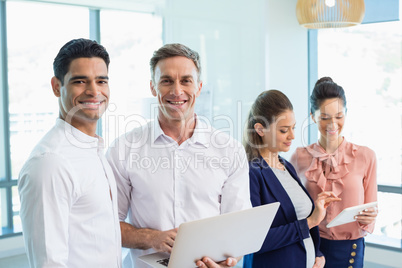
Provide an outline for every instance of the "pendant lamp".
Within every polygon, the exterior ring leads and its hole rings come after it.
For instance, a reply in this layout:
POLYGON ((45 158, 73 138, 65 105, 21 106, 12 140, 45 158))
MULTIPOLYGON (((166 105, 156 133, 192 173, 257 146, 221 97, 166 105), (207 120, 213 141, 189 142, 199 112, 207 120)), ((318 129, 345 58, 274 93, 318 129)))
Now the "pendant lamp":
POLYGON ((364 17, 365 7, 364 0, 298 0, 296 7, 296 14, 300 25, 306 28, 314 29, 327 28, 333 28, 354 26, 360 24, 364 17))

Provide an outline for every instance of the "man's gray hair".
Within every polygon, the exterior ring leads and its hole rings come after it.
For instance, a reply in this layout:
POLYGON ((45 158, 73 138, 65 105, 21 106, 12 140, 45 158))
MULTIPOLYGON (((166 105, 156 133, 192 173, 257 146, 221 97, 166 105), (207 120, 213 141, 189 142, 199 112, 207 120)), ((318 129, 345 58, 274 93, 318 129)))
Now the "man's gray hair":
POLYGON ((161 60, 172 57, 178 56, 182 56, 187 58, 193 61, 197 69, 198 81, 199 82, 200 81, 201 73, 201 65, 199 55, 197 52, 191 49, 184 45, 177 43, 173 43, 171 44, 167 44, 163 46, 159 49, 154 52, 152 57, 150 61, 150 68, 152 80, 153 81, 155 82, 154 79, 155 68, 158 62, 161 60))

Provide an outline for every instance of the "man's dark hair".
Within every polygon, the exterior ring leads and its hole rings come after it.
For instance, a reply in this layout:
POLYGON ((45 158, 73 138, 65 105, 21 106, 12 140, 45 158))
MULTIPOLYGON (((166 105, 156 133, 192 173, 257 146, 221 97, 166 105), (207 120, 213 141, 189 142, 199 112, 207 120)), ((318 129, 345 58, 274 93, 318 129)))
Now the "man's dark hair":
POLYGON ((70 64, 74 59, 81 58, 87 58, 98 57, 104 60, 104 61, 108 69, 110 61, 109 54, 103 46, 92 40, 82 38, 78 39, 74 39, 68 42, 62 47, 54 60, 53 65, 54 75, 60 80, 63 86, 64 81, 64 77, 68 71, 70 64))

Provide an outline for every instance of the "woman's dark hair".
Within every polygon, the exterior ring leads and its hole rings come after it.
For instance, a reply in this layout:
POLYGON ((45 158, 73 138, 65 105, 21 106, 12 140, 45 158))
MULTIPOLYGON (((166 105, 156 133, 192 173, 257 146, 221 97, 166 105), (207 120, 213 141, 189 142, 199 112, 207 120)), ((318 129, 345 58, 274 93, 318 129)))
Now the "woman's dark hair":
POLYGON ((81 58, 87 58, 98 57, 104 60, 104 61, 108 69, 110 61, 109 54, 103 46, 92 40, 82 38, 78 39, 74 39, 68 42, 62 47, 54 60, 53 65, 54 75, 60 80, 63 86, 64 81, 64 77, 68 71, 71 63, 74 59, 81 58))
POLYGON ((321 103, 327 99, 338 98, 342 100, 344 108, 346 109, 346 98, 345 93, 343 88, 334 82, 333 82, 332 78, 328 77, 321 77, 316 83, 312 93, 310 97, 311 111, 311 112, 314 116, 315 111, 319 110, 321 103))
POLYGON ((248 120, 246 126, 243 143, 245 148, 248 160, 251 161, 256 158, 260 156, 259 149, 263 144, 262 138, 256 131, 253 126, 257 123, 260 123, 264 128, 268 128, 271 123, 275 122, 275 118, 279 115, 288 110, 293 111, 293 107, 290 101, 285 94, 280 91, 276 90, 269 90, 263 92, 257 97, 252 106, 249 113, 248 120))

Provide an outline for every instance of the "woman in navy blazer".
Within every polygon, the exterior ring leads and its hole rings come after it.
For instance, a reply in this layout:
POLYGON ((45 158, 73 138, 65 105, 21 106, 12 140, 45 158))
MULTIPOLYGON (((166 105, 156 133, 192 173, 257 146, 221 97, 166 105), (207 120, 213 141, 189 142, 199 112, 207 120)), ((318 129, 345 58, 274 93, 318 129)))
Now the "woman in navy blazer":
POLYGON ((324 266, 325 260, 319 249, 319 234, 317 225, 325 216, 326 207, 333 201, 340 200, 331 192, 322 192, 314 203, 298 177, 292 165, 278 155, 278 153, 288 151, 294 136, 295 121, 293 111, 293 107, 289 100, 282 92, 275 90, 270 90, 262 93, 258 96, 251 109, 248 121, 244 143, 249 161, 250 189, 250 194, 253 207, 280 201, 280 207, 262 246, 258 252, 245 256, 243 264, 243 268, 286 267, 298 267, 316 268, 324 266))

